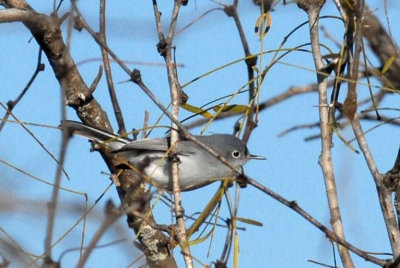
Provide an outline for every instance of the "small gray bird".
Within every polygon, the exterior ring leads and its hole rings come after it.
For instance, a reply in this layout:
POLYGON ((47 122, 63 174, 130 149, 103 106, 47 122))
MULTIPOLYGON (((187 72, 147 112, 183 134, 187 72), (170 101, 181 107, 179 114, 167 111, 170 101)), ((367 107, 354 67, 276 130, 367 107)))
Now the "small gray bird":
MULTIPOLYGON (((62 122, 61 127, 100 143, 107 143, 110 147, 112 152, 121 156, 148 178, 151 178, 155 186, 160 187, 168 191, 172 191, 171 165, 168 159, 167 151, 170 146, 170 138, 157 138, 136 140, 134 141, 88 126, 78 122, 66 120, 62 122)), ((183 140, 178 142, 176 149, 177 155, 179 159, 179 171, 180 187, 181 191, 187 191, 196 189, 202 187, 220 179, 234 176, 235 172, 199 146, 191 141, 183 140)), ((231 135, 225 134, 216 134, 208 136, 193 136, 197 139, 223 157, 237 170, 249 160, 253 159, 264 160, 264 157, 250 154, 245 144, 239 139, 231 135)))

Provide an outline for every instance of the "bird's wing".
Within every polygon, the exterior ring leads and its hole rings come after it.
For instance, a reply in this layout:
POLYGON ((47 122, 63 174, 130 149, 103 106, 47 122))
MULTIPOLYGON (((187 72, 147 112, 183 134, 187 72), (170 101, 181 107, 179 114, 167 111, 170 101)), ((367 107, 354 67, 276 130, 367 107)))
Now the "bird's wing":
MULTIPOLYGON (((115 151, 116 152, 133 151, 131 150, 138 151, 145 151, 143 150, 149 151, 166 152, 170 146, 169 138, 155 138, 153 139, 144 139, 133 141, 125 145, 121 148, 120 149, 115 151)), ((179 141, 177 149, 177 153, 183 155, 193 154, 193 149, 190 145, 191 142, 187 141, 179 141)))

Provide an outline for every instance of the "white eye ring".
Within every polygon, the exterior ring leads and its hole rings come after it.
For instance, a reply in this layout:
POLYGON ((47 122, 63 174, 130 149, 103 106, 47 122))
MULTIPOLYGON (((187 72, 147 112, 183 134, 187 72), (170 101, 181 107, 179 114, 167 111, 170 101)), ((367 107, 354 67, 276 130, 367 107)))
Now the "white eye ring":
POLYGON ((234 150, 232 153, 232 157, 235 158, 239 158, 240 156, 240 152, 238 150, 234 150))

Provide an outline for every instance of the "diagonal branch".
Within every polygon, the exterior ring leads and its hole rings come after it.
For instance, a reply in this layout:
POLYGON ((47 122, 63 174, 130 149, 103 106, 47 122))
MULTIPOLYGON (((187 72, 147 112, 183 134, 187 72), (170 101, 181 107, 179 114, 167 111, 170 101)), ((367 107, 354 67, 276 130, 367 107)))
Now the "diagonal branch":
POLYGON ((353 252, 364 259, 373 263, 386 267, 387 261, 378 259, 372 256, 366 252, 361 250, 345 240, 334 232, 331 231, 325 226, 314 218, 299 206, 296 201, 290 201, 286 199, 249 177, 247 177, 248 183, 278 201, 296 212, 305 219, 324 233, 329 240, 339 244, 349 250, 353 252))

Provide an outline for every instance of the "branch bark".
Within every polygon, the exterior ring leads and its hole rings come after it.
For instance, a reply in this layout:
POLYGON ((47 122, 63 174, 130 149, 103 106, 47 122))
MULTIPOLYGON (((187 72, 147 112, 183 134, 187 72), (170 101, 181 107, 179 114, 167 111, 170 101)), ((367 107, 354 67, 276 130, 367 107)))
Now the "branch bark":
MULTIPOLYGON (((156 22, 157 30, 159 38, 159 42, 157 46, 159 52, 164 58, 166 63, 168 80, 169 84, 172 108, 172 117, 177 121, 179 117, 179 107, 181 103, 181 88, 178 80, 176 67, 172 57, 172 44, 182 0, 174 1, 174 4, 171 21, 169 27, 169 32, 167 38, 164 37, 160 17, 160 12, 158 8, 156 0, 153 0, 153 6, 156 22)), ((170 137, 172 150, 170 154, 173 161, 171 163, 171 172, 173 189, 175 218, 176 220, 177 239, 181 248, 183 256, 185 261, 186 267, 194 267, 187 236, 184 218, 183 219, 184 211, 182 203, 181 196, 179 172, 179 160, 176 153, 176 145, 179 141, 178 125, 172 121, 171 126, 172 131, 170 137)))
MULTIPOLYGON (((332 143, 332 127, 329 121, 329 108, 327 98, 327 77, 317 73, 317 78, 319 86, 319 109, 321 138, 321 147, 322 151, 319 159, 319 163, 322 169, 328 201, 331 218, 331 223, 334 233, 345 240, 344 230, 340 212, 335 179, 331 153, 332 143)), ((322 56, 320 51, 319 34, 319 13, 322 7, 325 3, 325 0, 316 1, 310 0, 302 0, 297 3, 298 6, 307 12, 310 26, 310 34, 313 58, 316 70, 318 71, 322 70, 324 66, 322 60, 322 56)), ((344 247, 338 244, 339 253, 344 267, 354 267, 353 263, 348 250, 344 247)))
MULTIPOLYGON (((63 40, 60 26, 61 22, 55 13, 49 16, 38 13, 23 0, 4 0, 4 6, 8 8, 4 12, 0 10, 0 20, 3 15, 3 20, 16 21, 19 19, 31 32, 35 39, 46 55, 52 67, 60 86, 64 85, 66 104, 73 108, 76 112, 79 118, 86 124, 109 132, 113 132, 108 117, 106 113, 92 95, 92 92, 83 80, 63 40)), ((176 264, 170 253, 168 239, 161 231, 155 230, 149 225, 141 219, 132 214, 128 213, 128 225, 136 231, 137 237, 141 243, 142 249, 145 253, 150 267, 171 267, 171 265, 176 264), (158 241, 155 247, 154 241, 158 241)), ((146 200, 146 189, 135 176, 134 172, 127 170, 123 170, 119 178, 121 186, 117 188, 121 201, 124 207, 128 207, 132 204, 136 204, 142 200, 146 200)), ((117 171, 114 156, 105 148, 100 152, 110 170, 114 175, 117 171)), ((145 214, 150 213, 149 219, 154 220, 152 219, 150 206, 147 200, 139 212, 145 214)))

